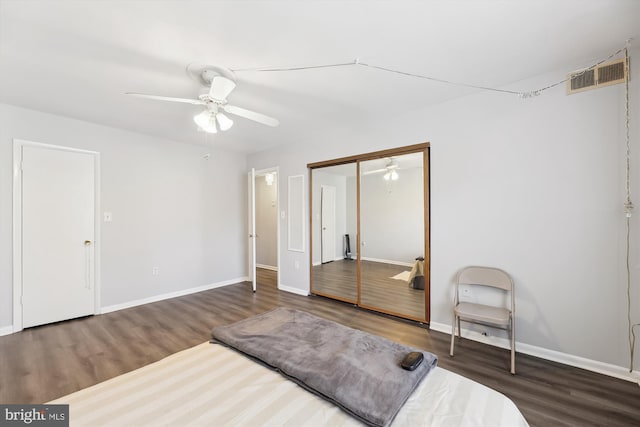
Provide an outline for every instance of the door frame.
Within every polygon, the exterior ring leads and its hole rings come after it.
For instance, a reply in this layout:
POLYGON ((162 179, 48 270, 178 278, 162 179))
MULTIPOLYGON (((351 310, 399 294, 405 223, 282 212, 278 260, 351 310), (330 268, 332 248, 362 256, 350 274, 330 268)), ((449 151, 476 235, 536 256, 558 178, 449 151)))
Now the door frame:
POLYGON ((252 291, 255 293, 257 289, 256 259, 255 222, 256 213, 255 204, 255 179, 256 173, 255 168, 251 168, 247 174, 248 181, 247 208, 247 224, 248 228, 247 233, 248 242, 247 259, 248 260, 247 267, 247 276, 252 285, 252 291))
MULTIPOLYGON (((280 210, 281 188, 280 184, 282 179, 279 169, 279 166, 275 166, 257 170, 252 167, 248 174, 249 176, 253 170, 253 183, 249 183, 248 188, 250 193, 248 196, 248 223, 253 218, 255 218, 255 179, 263 176, 269 173, 276 173, 276 179, 275 184, 276 186, 276 207, 277 211, 276 230, 276 252, 277 288, 281 290, 281 286, 280 249, 280 242, 281 238, 280 233, 281 230, 280 223, 283 218, 280 210), (252 196, 251 192, 253 192, 253 206, 251 206, 251 200, 252 196)), ((251 255, 249 252, 249 270, 253 270, 253 276, 254 284, 256 279, 255 269, 256 259, 255 252, 254 250, 253 262, 254 266, 251 266, 251 255)), ((255 241, 255 237, 252 245, 256 248, 255 241)), ((249 246, 248 252, 253 249, 249 246)), ((248 234, 252 233, 250 229, 248 234)), ((251 271, 249 271, 249 275, 251 275, 251 271)), ((255 235, 255 230, 252 231, 255 235)), ((254 292, 257 290, 254 287, 254 292)), ((255 220, 254 223, 255 228, 255 220)))
POLYGON ((101 292, 100 267, 101 252, 100 217, 100 153, 98 152, 57 145, 48 144, 14 138, 13 143, 13 333, 23 330, 22 311, 22 183, 22 150, 24 146, 87 154, 93 155, 94 161, 94 251, 94 314, 101 314, 101 302, 100 298, 101 292))

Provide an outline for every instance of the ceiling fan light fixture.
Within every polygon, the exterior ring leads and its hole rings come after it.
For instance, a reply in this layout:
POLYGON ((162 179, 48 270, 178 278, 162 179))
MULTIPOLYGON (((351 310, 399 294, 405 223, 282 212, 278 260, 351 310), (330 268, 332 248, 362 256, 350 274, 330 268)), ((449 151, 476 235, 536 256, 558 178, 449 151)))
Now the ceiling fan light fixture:
POLYGON ((215 117, 220 128, 220 130, 225 131, 231 128, 233 124, 233 121, 223 113, 220 112, 215 115, 215 117))
POLYGON ((222 114, 222 110, 229 114, 245 118, 252 121, 269 126, 274 127, 279 125, 279 121, 272 117, 237 106, 228 104, 227 99, 236 87, 235 79, 233 71, 218 67, 192 63, 187 68, 187 73, 209 88, 208 93, 200 94, 197 99, 181 98, 126 92, 127 95, 156 100, 183 103, 204 106, 205 110, 193 117, 200 130, 210 133, 217 133, 218 130, 225 131, 231 128, 234 123, 226 114, 222 114))
POLYGON ((265 176, 265 181, 267 186, 272 186, 274 182, 274 174, 270 173, 267 173, 265 176))
POLYGON ((215 114, 207 110, 206 110, 196 115, 193 119, 200 129, 208 133, 217 133, 216 119, 215 114))
POLYGON ((391 180, 393 181, 398 180, 399 177, 398 173, 394 170, 387 170, 387 172, 383 175, 383 179, 387 181, 391 180))

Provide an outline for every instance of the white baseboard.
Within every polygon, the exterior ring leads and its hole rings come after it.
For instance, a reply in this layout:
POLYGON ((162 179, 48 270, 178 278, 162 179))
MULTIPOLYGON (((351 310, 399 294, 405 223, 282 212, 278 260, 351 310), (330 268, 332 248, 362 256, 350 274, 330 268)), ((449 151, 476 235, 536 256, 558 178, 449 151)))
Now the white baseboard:
POLYGON ((278 268, 274 266, 265 265, 261 264, 256 264, 256 267, 259 268, 265 269, 278 272, 278 268))
POLYGON ((158 295, 146 298, 109 306, 102 307, 101 314, 105 314, 111 312, 133 307, 146 304, 191 294, 208 290, 249 280, 246 276, 212 284, 182 290, 158 295))
MULTIPOLYGON (((410 263, 398 261, 389 260, 373 258, 365 257, 360 258, 364 261, 383 263, 408 267, 410 268, 413 267, 414 263, 410 263)), ((322 262, 318 261, 312 262, 312 266, 317 266, 322 265, 322 262)), ((335 261, 341 261, 346 259, 341 257, 334 260, 335 261)), ((354 257, 350 260, 355 261, 358 259, 354 257)))
POLYGON ((11 325, 8 326, 0 327, 0 336, 3 336, 11 334, 14 332, 13 326, 11 325))
MULTIPOLYGON (((347 259, 343 257, 342 257, 338 257, 331 261, 329 262, 342 261, 347 259)), ((312 266, 318 266, 323 264, 322 262, 318 261, 312 263, 312 266)), ((351 261, 356 261, 356 258, 352 258, 351 261)))
POLYGON ((278 284, 278 289, 284 291, 292 293, 303 296, 308 296, 309 292, 307 290, 303 290, 296 287, 287 286, 282 284, 278 284))
POLYGON ((373 258, 365 257, 360 258, 364 261, 383 263, 408 267, 413 267, 414 263, 410 263, 398 261, 389 260, 373 258))
MULTIPOLYGON (((516 350, 517 352, 564 364, 632 382, 640 383, 640 371, 636 370, 630 373, 627 368, 556 351, 516 341, 516 350)), ((468 330, 462 327, 462 337, 471 340, 506 349, 510 348, 510 341, 501 337, 485 336, 478 332, 468 330)), ((451 325, 434 322, 430 322, 430 329, 451 335, 451 325)))

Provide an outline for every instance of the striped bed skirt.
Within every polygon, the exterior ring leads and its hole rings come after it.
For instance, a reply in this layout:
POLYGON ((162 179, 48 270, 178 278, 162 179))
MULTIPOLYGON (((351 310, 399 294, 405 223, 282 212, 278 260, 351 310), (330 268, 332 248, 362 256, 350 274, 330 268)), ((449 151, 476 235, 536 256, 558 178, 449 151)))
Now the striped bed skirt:
MULTIPOLYGON (((49 402, 53 404, 70 404, 70 426, 155 426, 362 426, 363 424, 334 405, 311 393, 273 371, 221 345, 204 343, 136 370, 49 402)), ((402 408, 393 422, 392 426, 528 426, 527 422, 512 401, 498 392, 471 380, 441 368, 436 368, 421 383, 402 408)))

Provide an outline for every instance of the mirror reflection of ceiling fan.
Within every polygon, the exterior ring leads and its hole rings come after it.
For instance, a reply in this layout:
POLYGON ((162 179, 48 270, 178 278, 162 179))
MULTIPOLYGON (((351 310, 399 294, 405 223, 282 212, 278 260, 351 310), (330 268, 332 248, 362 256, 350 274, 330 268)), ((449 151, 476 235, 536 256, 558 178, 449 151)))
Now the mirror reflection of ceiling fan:
POLYGON ((368 175, 373 174, 384 173, 383 179, 388 181, 391 180, 393 181, 398 180, 399 176, 397 170, 399 167, 398 163, 396 162, 394 158, 389 158, 389 159, 384 168, 377 169, 363 172, 363 175, 368 175))
POLYGON ((233 122, 224 112, 241 117, 269 126, 274 127, 279 125, 279 121, 272 117, 236 106, 228 104, 227 98, 236 87, 234 75, 230 70, 213 66, 197 66, 190 64, 187 68, 188 75, 198 79, 204 86, 209 88, 208 93, 199 95, 197 99, 179 98, 127 92, 127 95, 156 100, 191 104, 204 106, 204 110, 192 118, 200 129, 209 133, 215 133, 219 130, 225 131, 231 128, 233 122))

